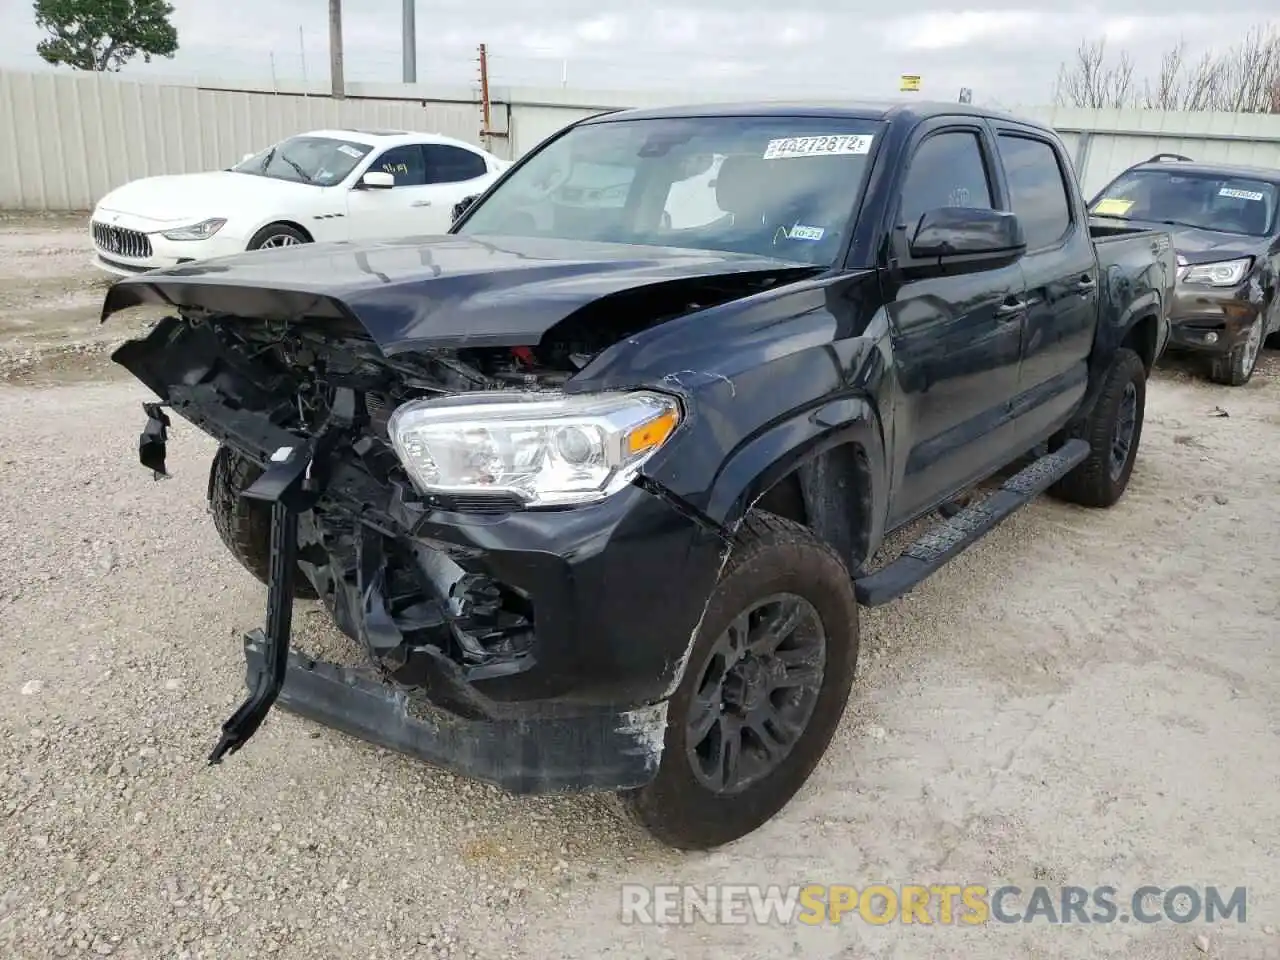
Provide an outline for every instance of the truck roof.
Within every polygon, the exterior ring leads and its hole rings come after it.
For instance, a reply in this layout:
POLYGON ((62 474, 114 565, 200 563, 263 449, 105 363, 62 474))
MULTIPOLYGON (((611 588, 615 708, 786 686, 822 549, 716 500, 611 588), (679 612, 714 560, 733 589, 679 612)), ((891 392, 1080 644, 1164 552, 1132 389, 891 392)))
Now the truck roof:
POLYGON ((850 101, 762 101, 697 104, 618 110, 595 117, 585 122, 607 122, 620 119, 656 119, 694 117, 818 117, 889 121, 904 120, 911 124, 939 116, 967 116, 1008 121, 1052 133, 1052 128, 1042 123, 989 108, 956 102, 935 101, 854 100, 850 101))

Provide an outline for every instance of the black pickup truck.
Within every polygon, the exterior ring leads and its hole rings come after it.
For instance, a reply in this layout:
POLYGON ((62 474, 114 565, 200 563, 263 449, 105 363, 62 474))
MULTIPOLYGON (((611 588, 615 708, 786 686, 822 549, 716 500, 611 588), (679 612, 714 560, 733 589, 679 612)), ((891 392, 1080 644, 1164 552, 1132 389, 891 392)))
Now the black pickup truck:
POLYGON ((245 636, 249 697, 224 726, 211 763, 245 744, 273 705, 515 792, 615 790, 638 822, 670 845, 705 849, 747 835, 787 804, 824 754, 849 697, 859 646, 859 608, 898 598, 1043 491, 1094 508, 1115 504, 1128 484, 1141 437, 1147 374, 1166 344, 1176 261, 1167 233, 1148 231, 1094 241, 1064 145, 1049 129, 963 104, 852 107, 753 105, 622 112, 583 120, 545 141, 464 211, 445 236, 259 251, 125 278, 108 291, 102 316, 148 301, 174 308, 146 337, 125 342, 113 357, 161 399, 148 403, 139 459, 163 477, 170 409, 219 441, 207 488, 214 521, 229 550, 268 587, 266 626, 245 636), (292 599, 319 598, 362 652, 366 666, 319 662, 290 645, 292 599), (938 524, 894 561, 871 568, 886 533, 934 512, 938 524), (580 166, 623 186, 598 195, 574 187, 580 166))

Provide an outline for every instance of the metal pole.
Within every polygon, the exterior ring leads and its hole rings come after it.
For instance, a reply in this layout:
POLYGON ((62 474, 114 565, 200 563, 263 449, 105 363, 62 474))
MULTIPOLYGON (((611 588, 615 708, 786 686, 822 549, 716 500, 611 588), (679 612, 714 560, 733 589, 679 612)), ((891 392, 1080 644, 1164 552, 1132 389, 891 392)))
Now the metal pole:
POLYGON ((417 83, 417 72, 415 6, 415 0, 403 0, 403 20, 402 33, 403 55, 403 82, 407 84, 417 83))
POLYGON ((345 88, 343 64, 343 45, 341 11, 341 0, 329 0, 330 26, 330 66, 332 90, 332 96, 337 99, 343 99, 345 95, 345 88))
POLYGON ((300 51, 302 71, 304 83, 308 81, 306 58, 306 51, 303 27, 301 24, 299 27, 299 37, 300 51))

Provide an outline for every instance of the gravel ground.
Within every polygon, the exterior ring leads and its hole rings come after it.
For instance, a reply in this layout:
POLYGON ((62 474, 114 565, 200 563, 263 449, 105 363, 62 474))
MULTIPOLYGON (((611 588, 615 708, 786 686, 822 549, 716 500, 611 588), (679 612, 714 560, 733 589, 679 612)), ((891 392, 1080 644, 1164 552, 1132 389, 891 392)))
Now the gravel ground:
MULTIPOLYGON (((714 854, 682 855, 659 847, 621 820, 610 798, 516 799, 275 712, 248 748, 216 769, 203 764, 220 724, 244 695, 239 635, 259 624, 265 592, 223 552, 203 505, 211 442, 180 421, 171 434, 171 481, 154 483, 134 459, 145 390, 113 373, 103 351, 145 318, 96 327, 103 283, 88 272, 82 219, 0 222, 0 623, 0 955, 7 957, 249 958, 409 957, 714 958, 1120 957, 1149 960, 1280 957, 1280 781, 1280 657, 1275 649, 1277 544, 1273 494, 1280 471, 1280 366, 1274 353, 1249 387, 1230 391, 1172 369, 1152 381, 1141 459, 1127 498, 1107 513, 1043 501, 1030 506, 904 601, 864 615, 863 660, 850 711, 824 762, 794 803, 756 834, 714 854), (753 927, 627 927, 619 924, 620 883, 1068 884, 1249 886, 1247 923, 1119 925, 1061 930, 1048 925, 753 927)), ((315 650, 335 643, 322 612, 300 604, 299 642, 315 650)))

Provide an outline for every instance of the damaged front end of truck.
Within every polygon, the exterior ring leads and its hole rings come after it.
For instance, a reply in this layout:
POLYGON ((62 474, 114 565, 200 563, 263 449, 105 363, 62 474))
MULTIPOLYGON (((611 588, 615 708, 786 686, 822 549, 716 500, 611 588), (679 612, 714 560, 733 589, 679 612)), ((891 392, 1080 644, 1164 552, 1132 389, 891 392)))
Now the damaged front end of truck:
POLYGON ((523 793, 638 787, 654 777, 661 757, 669 696, 726 552, 725 532, 645 477, 645 468, 689 416, 679 392, 658 382, 603 392, 576 390, 574 380, 600 353, 651 325, 810 274, 812 269, 743 257, 711 263, 630 262, 616 253, 606 264, 529 267, 530 251, 507 252, 506 265, 523 276, 503 287, 501 264, 488 285, 477 271, 448 269, 449 254, 495 258, 494 247, 444 237, 417 269, 398 276, 372 268, 368 253, 343 253, 342 264, 360 263, 358 282, 334 275, 336 255, 285 251, 158 272, 121 281, 108 292, 102 318, 140 303, 167 304, 174 312, 112 356, 160 398, 148 404, 139 453, 143 465, 165 476, 170 410, 261 471, 241 496, 270 507, 267 616, 263 627, 244 636, 249 697, 225 724, 210 763, 243 747, 276 702, 292 712, 465 775, 523 793), (291 648, 292 608, 303 577, 340 627, 368 656, 364 669, 323 662, 291 648), (311 283, 302 265, 332 268, 323 283, 311 283))

